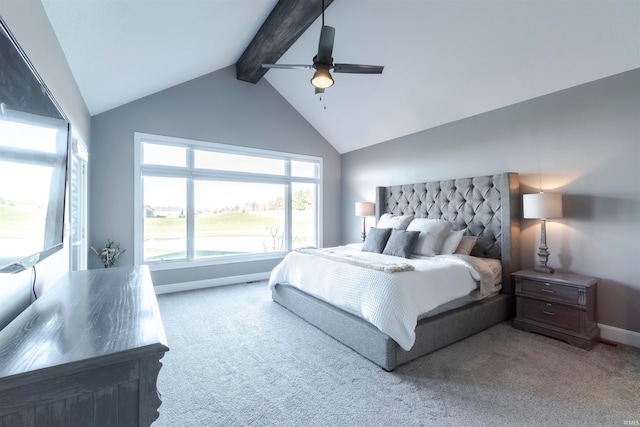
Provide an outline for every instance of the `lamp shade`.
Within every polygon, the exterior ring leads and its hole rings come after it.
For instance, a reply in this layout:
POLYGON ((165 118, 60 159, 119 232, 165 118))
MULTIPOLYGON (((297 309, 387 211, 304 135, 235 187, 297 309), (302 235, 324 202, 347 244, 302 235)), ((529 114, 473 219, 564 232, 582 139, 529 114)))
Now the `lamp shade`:
POLYGON ((562 203, 562 193, 546 193, 542 192, 537 194, 529 194, 523 195, 523 217, 526 218, 539 219, 556 218, 560 218, 563 216, 562 203))
POLYGON ((356 202, 355 205, 355 215, 364 217, 365 216, 373 216, 374 214, 374 203, 372 202, 356 202))

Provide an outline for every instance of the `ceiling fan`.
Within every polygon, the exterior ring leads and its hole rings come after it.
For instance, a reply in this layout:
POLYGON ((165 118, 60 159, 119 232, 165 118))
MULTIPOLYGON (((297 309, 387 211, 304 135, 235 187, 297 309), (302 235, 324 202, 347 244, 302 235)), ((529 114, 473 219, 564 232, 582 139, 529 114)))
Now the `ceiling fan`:
POLYGON ((334 82, 330 72, 332 69, 334 73, 376 74, 381 74, 383 70, 384 66, 380 66, 356 64, 334 64, 332 54, 335 35, 335 28, 324 25, 324 0, 322 2, 322 25, 317 56, 313 57, 313 65, 297 64, 262 64, 262 68, 297 69, 315 69, 311 82, 315 89, 315 94, 324 93, 325 89, 332 86, 334 82))

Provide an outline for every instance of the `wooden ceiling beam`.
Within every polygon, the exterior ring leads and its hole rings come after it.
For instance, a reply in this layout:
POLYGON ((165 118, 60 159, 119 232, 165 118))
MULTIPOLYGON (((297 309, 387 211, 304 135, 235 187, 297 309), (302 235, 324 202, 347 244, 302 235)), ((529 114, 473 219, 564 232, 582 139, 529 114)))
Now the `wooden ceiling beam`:
MULTIPOLYGON (((322 0, 279 0, 278 2, 236 64, 236 79, 256 84, 269 69, 261 68, 263 63, 276 63, 282 56, 321 14, 322 0)), ((324 0, 325 10, 334 0, 324 0)))

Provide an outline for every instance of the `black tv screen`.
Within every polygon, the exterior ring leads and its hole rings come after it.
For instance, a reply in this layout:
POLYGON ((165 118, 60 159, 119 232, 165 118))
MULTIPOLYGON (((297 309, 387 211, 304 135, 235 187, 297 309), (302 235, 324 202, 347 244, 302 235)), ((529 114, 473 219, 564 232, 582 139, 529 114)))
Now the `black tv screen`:
POLYGON ((14 273, 30 267, 62 248, 64 235, 64 221, 69 139, 69 122, 0 17, 0 125, 0 273, 14 273))

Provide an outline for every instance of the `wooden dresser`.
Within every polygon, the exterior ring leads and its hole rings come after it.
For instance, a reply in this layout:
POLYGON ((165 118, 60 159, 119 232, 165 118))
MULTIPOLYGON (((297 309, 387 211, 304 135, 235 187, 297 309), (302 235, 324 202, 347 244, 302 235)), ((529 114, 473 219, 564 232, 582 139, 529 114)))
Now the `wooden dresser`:
POLYGON ((517 309, 517 316, 514 320, 514 327, 528 331, 535 332, 559 339, 581 348, 590 349, 599 342, 600 332, 597 323, 597 278, 589 277, 566 273, 544 274, 530 269, 514 272, 517 309))
POLYGON ((0 426, 148 426, 158 418, 158 409, 161 403, 156 387, 156 382, 161 366, 160 360, 168 348, 148 267, 121 267, 70 273, 32 304, 0 332, 0 426))

